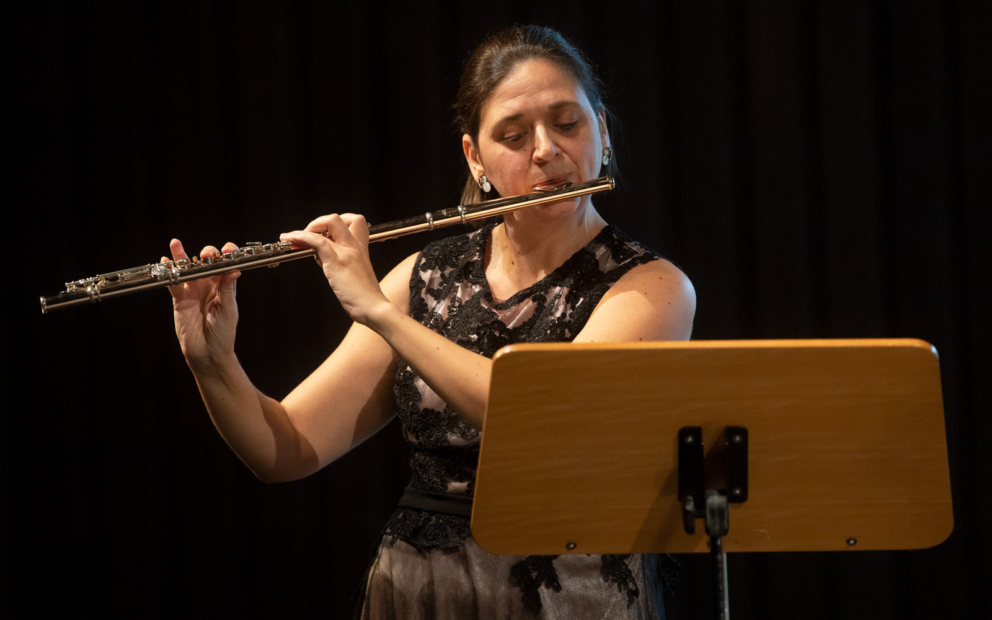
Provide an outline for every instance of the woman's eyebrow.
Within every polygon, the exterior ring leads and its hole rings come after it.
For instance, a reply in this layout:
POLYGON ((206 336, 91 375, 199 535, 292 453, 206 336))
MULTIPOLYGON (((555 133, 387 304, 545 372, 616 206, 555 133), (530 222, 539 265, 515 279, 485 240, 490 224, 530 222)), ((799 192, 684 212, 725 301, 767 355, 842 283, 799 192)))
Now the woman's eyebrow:
POLYGON ((511 122, 519 119, 523 117, 522 113, 511 114, 500 119, 495 125, 499 125, 507 122, 511 122))
MULTIPOLYGON (((579 106, 578 102, 573 100, 561 100, 549 105, 547 109, 553 111, 570 105, 579 106)), ((498 120, 493 126, 498 126, 504 123, 518 120, 523 117, 523 113, 515 113, 517 114, 508 115, 498 120)))

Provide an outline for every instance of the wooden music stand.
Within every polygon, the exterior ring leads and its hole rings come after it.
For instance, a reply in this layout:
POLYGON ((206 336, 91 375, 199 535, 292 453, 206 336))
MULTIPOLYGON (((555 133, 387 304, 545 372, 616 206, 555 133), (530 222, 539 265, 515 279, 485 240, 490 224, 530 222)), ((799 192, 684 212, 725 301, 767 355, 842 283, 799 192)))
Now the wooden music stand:
POLYGON ((497 554, 530 555, 712 552, 718 617, 728 617, 724 551, 836 551, 926 548, 949 537, 953 521, 938 359, 933 345, 914 339, 657 342, 625 344, 538 344, 506 346, 495 358, 479 462, 471 531, 480 547, 497 554), (709 511, 708 532, 687 533, 709 511))

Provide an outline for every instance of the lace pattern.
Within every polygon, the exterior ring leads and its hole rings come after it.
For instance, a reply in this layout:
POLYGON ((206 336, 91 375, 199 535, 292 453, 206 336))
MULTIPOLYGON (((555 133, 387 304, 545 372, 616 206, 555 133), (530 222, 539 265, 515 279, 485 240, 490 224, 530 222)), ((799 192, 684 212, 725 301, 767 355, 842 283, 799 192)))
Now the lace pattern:
MULTIPOLYGON (((429 328, 473 352, 489 357, 505 345, 524 342, 568 342, 584 327, 596 305, 612 284, 634 267, 658 259, 658 255, 631 240, 613 226, 606 226, 595 238, 542 280, 502 301, 494 299, 485 276, 484 261, 486 246, 494 225, 490 224, 480 230, 432 243, 418 257, 410 282, 411 316, 429 328)), ((414 487, 426 490, 470 495, 479 441, 479 430, 464 422, 402 361, 396 373, 395 394, 403 433, 415 448, 411 461, 414 487)))
MULTIPOLYGON (((410 315, 419 322, 470 351, 489 357, 505 345, 526 342, 568 342, 582 329, 604 294, 618 279, 635 267, 660 258, 657 254, 635 242, 610 225, 544 279, 502 301, 495 299, 489 288, 484 265, 486 247, 495 223, 475 231, 429 244, 415 262, 410 284, 410 315)), ((480 438, 479 430, 462 421, 432 389, 424 383, 408 365, 400 361, 394 390, 403 434, 413 446, 411 486, 422 490, 472 496, 480 438)), ((385 525, 384 537, 401 540, 423 550, 449 549, 461 546, 471 535, 468 519, 400 507, 385 525)), ((513 564, 510 579, 522 591, 525 606, 532 611, 541 610, 540 587, 558 592, 561 588, 554 565, 555 556, 531 556, 513 564)), ((602 556, 602 578, 627 596, 628 607, 640 593, 624 556, 602 556)))
POLYGON ((542 608, 539 591, 542 586, 553 592, 560 592, 562 588, 557 573, 552 562, 559 556, 530 556, 512 565, 510 572, 511 584, 519 588, 523 594, 523 605, 530 611, 537 614, 542 608))

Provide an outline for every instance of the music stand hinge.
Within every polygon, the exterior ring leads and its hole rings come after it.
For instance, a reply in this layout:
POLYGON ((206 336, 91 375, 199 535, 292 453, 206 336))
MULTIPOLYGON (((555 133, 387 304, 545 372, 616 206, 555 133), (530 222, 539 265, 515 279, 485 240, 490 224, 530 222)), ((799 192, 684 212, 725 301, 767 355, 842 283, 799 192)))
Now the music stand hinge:
POLYGON ((723 434, 708 459, 704 455, 702 427, 681 427, 678 436, 678 494, 683 507, 682 513, 684 528, 687 534, 695 535, 695 519, 705 518, 707 533, 711 536, 724 536, 729 528, 729 503, 744 503, 748 496, 748 430, 742 426, 726 426, 723 434))

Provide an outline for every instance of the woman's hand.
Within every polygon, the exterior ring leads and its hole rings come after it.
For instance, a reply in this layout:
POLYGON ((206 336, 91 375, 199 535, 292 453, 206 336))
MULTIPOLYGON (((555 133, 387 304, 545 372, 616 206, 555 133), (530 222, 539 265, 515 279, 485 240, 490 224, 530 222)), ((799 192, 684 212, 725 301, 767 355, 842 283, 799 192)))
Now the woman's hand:
MULTIPOLYGON (((238 312, 236 301, 236 281, 241 275, 240 270, 217 276, 200 279, 169 287, 173 298, 175 326, 183 353, 191 367, 218 362, 233 354, 238 312)), ((169 245, 174 260, 183 260, 188 258, 180 241, 174 238, 169 245)), ((200 252, 200 258, 215 257, 222 253, 213 246, 207 246, 200 252)), ((238 249, 232 242, 223 246, 223 252, 232 252, 238 249)), ((168 258, 162 257, 162 262, 167 262, 168 258)))
POLYGON ((359 214, 328 215, 312 221, 304 231, 295 231, 280 235, 282 241, 291 241, 296 248, 311 248, 317 251, 316 257, 332 289, 348 315, 358 323, 369 326, 380 310, 391 305, 381 289, 371 264, 368 253, 368 228, 365 218, 359 214))

